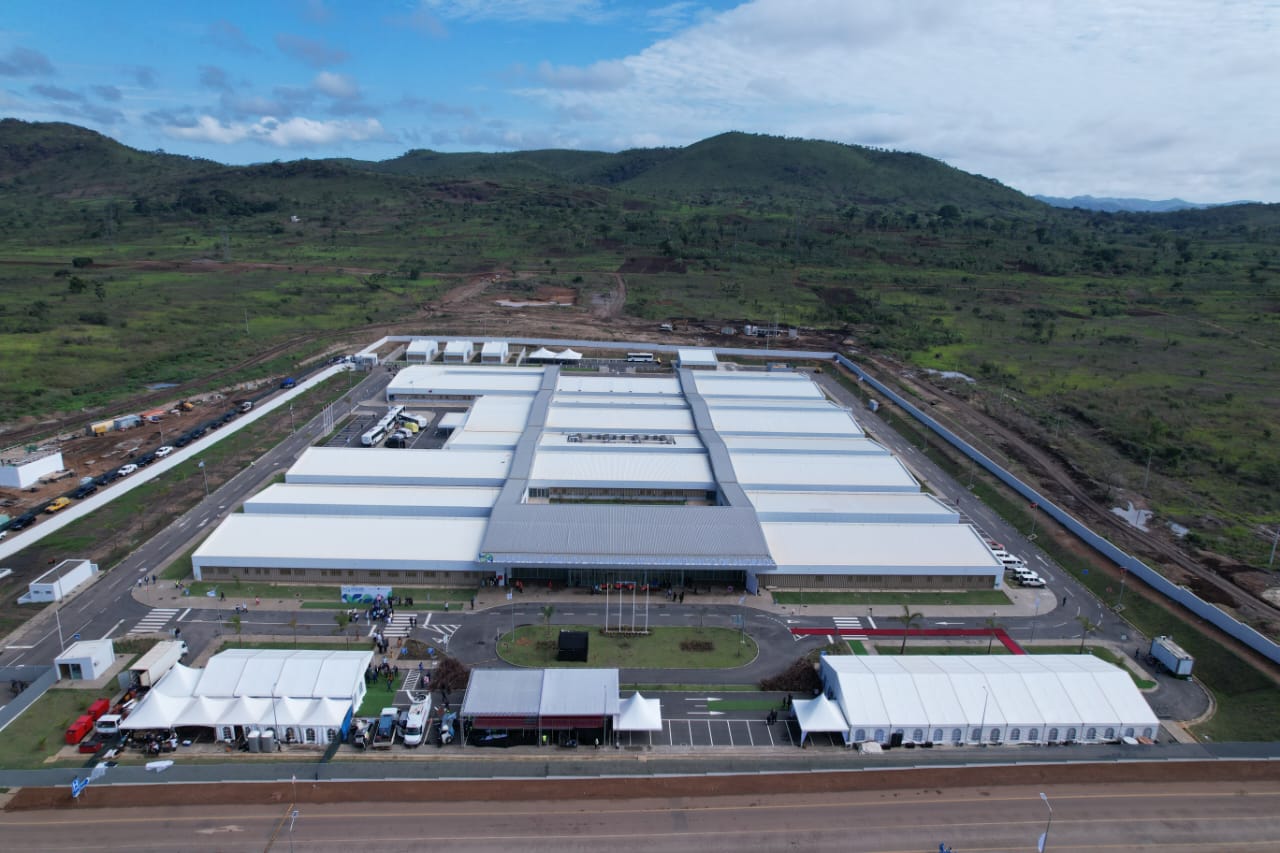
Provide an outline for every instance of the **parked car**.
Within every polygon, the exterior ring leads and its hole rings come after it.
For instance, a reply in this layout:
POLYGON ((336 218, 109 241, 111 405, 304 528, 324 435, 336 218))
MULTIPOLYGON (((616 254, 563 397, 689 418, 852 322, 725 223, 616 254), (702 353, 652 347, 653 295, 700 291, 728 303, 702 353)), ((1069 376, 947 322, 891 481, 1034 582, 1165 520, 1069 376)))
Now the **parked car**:
POLYGON ((65 508, 71 504, 71 499, 64 496, 57 498, 47 505, 44 511, 51 514, 59 511, 65 508))
POLYGON ((1030 587, 1042 588, 1046 586, 1044 579, 1034 572, 1018 576, 1018 582, 1021 586, 1030 587))
POLYGON ((77 488, 73 494, 74 499, 82 499, 94 493, 98 490, 98 486, 95 481, 91 481, 86 483, 77 488))
POLYGON ((130 475, 138 470, 138 465, 131 463, 120 467, 117 473, 119 477, 124 477, 130 475))
POLYGON ((9 523, 8 531, 18 531, 24 529, 29 526, 37 520, 37 513, 33 511, 16 517, 9 523))
POLYGON ((157 458, 164 458, 173 452, 174 448, 171 446, 160 446, 154 453, 157 458))
POLYGON ((158 458, 155 452, 148 452, 136 460, 136 464, 140 467, 145 467, 153 462, 158 458))

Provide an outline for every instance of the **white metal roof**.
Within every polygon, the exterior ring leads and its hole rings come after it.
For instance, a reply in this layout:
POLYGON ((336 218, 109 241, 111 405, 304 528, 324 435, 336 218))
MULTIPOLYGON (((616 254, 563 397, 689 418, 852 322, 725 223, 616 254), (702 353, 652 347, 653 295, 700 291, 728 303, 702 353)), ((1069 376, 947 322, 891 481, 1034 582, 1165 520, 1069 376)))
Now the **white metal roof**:
POLYGON ((932 495, 920 493, 878 492, 870 493, 819 491, 772 491, 748 490, 747 494, 761 521, 837 521, 853 523, 955 523, 959 521, 959 512, 948 507, 932 495))
POLYGON ((625 488, 715 489, 716 484, 706 455, 683 452, 677 452, 612 450, 604 452, 539 452, 535 456, 529 482, 534 487, 568 486, 605 486, 625 488))
POLYGON ((435 340, 421 339, 414 339, 408 345, 406 351, 406 355, 434 355, 438 350, 438 345, 435 340))
POLYGON ((681 395, 679 380, 670 376, 618 375, 590 375, 579 373, 561 373, 557 380, 556 393, 619 395, 681 395))
POLYGON ((410 396, 482 396, 486 394, 535 394, 541 385, 543 372, 541 368, 491 365, 481 366, 466 366, 435 364, 412 365, 401 370, 393 377, 387 388, 388 399, 410 396))
POLYGON ((494 504, 501 489, 489 487, 448 487, 376 486, 284 483, 272 485, 244 502, 245 514, 326 515, 370 515, 401 516, 436 515, 451 511, 459 515, 485 514, 494 504))
POLYGON ((688 408, 688 403, 682 395, 634 395, 630 394, 616 395, 603 399, 598 394, 569 392, 558 392, 554 394, 554 404, 562 407, 579 406, 597 407, 603 403, 625 409, 638 406, 647 407, 665 407, 688 408))
POLYGON ((719 362, 713 349, 679 348, 677 352, 677 357, 681 366, 690 367, 698 367, 717 366, 719 362))
POLYGON ((1003 567, 971 526, 956 524, 854 524, 811 522, 764 522, 760 524, 779 572, 822 571, 833 573, 845 571, 921 574, 989 574, 998 578, 1003 576, 1003 567))
POLYGON ((694 383, 699 393, 707 398, 727 397, 754 398, 825 399, 822 390, 805 375, 791 373, 723 372, 699 373, 694 376, 694 383))
POLYGON ((441 417, 437 426, 438 429, 457 429, 463 426, 466 421, 466 412, 446 412, 441 417))
POLYGON ((589 716, 594 715, 611 716, 619 714, 619 675, 617 669, 565 668, 551 668, 543 671, 543 684, 539 711, 542 716, 589 716))
MULTIPOLYGON (((585 441, 570 441, 568 436, 581 434, 577 431, 547 431, 540 436, 538 444, 539 450, 583 452, 619 450, 647 450, 697 452, 705 452, 705 447, 696 433, 682 434, 669 434, 672 443, 643 442, 636 444, 625 442, 600 443, 585 441)), ((618 435, 629 435, 633 433, 627 432, 618 435)))
POLYGON ((506 356, 509 351, 509 343, 500 341, 488 341, 483 344, 481 350, 482 357, 506 356))
POLYGON ((869 438, 862 437, 778 436, 761 434, 745 435, 723 435, 722 440, 730 451, 751 451, 775 453, 878 455, 889 455, 890 451, 882 445, 869 438))
POLYGON ((763 407, 756 409, 726 408, 712 406, 709 411, 714 428, 722 434, 740 434, 803 435, 841 437, 860 436, 864 433, 849 413, 836 407, 808 409, 773 408, 763 407))
POLYGON ((505 451, 514 449, 518 443, 523 433, 519 431, 509 431, 461 430, 454 433, 447 444, 449 448, 505 451))
POLYGON ((688 409, 667 407, 655 408, 617 407, 604 405, 594 407, 578 406, 561 406, 553 404, 547 412, 546 425, 548 429, 573 432, 610 433, 692 433, 695 429, 692 415, 688 409))
POLYGON ((533 396, 487 396, 479 398, 472 404, 467 414, 464 431, 496 431, 501 432, 522 431, 526 425, 533 403, 533 396))
POLYGON ((476 668, 472 670, 460 712, 467 717, 482 715, 507 716, 526 718, 536 716, 540 706, 543 678, 542 670, 501 670, 476 668))
POLYGON ((889 455, 835 456, 820 454, 781 454, 752 451, 730 450, 729 454, 737 480, 744 488, 811 491, 822 490, 861 492, 883 491, 902 492, 919 492, 919 484, 896 457, 889 455))
POLYGON ((446 356, 453 355, 459 356, 472 353, 474 350, 474 345, 471 341, 451 340, 446 343, 444 351, 446 356))
POLYGON ((312 447, 306 450, 285 476, 288 483, 314 483, 381 485, 422 485, 501 486, 506 479, 512 453, 503 451, 452 449, 424 450, 393 450, 377 448, 334 448, 312 447))
POLYGON ((235 514, 228 517, 193 553, 193 566, 202 569, 209 566, 336 569, 360 568, 390 570, 441 570, 474 568, 487 521, 484 517, 415 517, 299 516, 252 514, 235 514))

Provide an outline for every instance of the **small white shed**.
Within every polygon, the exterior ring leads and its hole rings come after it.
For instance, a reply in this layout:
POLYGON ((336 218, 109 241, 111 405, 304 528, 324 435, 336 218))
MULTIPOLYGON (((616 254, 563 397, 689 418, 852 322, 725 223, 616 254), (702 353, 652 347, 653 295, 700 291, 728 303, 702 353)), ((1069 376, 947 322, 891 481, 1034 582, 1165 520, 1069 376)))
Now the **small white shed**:
POLYGON ((62 600, 71 594, 76 588, 89 581, 99 571, 98 566, 85 559, 69 559, 63 561, 30 583, 28 593, 19 599, 20 603, 54 602, 62 600))
POLYGON ((41 455, 37 454, 25 457, 0 460, 0 487, 13 488, 26 488, 38 482, 40 478, 63 470, 63 458, 60 451, 41 455))
POLYGON ((481 364, 503 364, 509 359, 509 346, 508 342, 490 341, 483 344, 481 352, 481 364))
POLYGON ((413 339, 409 344, 406 350, 405 357, 406 361, 413 363, 430 363, 435 359, 439 351, 438 344, 435 340, 413 339))
POLYGON ((94 640, 85 640, 74 643, 63 651, 55 660, 59 679, 93 681, 106 674, 114 662, 114 650, 113 641, 109 638, 94 640))
POLYGON ((446 344, 443 354, 443 361, 446 363, 456 363, 465 364, 470 362, 475 356, 474 344, 470 341, 450 341, 446 344))
POLYGON ((678 361, 680 367, 693 369, 716 370, 719 366, 715 351, 711 349, 685 348, 679 348, 677 354, 678 361))

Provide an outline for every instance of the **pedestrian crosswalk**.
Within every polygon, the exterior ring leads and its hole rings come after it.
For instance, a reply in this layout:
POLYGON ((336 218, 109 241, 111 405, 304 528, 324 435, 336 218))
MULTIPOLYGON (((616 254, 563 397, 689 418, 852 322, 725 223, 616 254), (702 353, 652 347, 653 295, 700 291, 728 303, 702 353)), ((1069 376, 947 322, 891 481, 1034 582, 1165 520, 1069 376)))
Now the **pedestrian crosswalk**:
POLYGON ((129 635, 156 633, 160 632, 171 619, 180 611, 176 608, 154 608, 129 631, 129 635))
POLYGON ((868 628, 875 628, 869 617, 864 624, 862 617, 852 616, 848 617, 842 616, 834 616, 833 621, 838 632, 845 638, 863 640, 868 639, 864 631, 868 628))
POLYGON ((386 623, 385 628, 378 629, 376 624, 370 627, 369 636, 373 636, 374 633, 381 633, 386 639, 396 639, 409 636, 417 619, 417 614, 396 612, 386 623))

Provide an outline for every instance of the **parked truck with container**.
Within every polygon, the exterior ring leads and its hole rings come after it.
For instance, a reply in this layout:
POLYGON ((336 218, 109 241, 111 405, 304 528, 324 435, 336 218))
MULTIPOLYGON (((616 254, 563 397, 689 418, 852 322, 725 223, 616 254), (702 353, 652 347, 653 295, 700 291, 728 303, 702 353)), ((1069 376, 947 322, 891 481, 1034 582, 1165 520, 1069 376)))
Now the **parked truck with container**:
POLYGON ((187 654, 187 644, 183 641, 160 641, 129 669, 134 681, 139 687, 150 688, 165 674, 187 654))
POLYGON ((1152 640, 1149 656, 1173 674, 1180 677, 1190 678, 1194 664, 1194 658, 1186 652, 1168 636, 1159 636, 1152 640))

